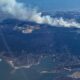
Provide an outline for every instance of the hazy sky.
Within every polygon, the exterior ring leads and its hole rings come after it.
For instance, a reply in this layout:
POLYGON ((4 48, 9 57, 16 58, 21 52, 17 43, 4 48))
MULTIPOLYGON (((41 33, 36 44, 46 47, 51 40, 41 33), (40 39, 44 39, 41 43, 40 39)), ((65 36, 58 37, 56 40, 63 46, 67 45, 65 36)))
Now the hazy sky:
POLYGON ((27 5, 29 5, 40 8, 41 9, 49 11, 48 10, 50 11, 61 10, 79 10, 80 8, 80 0, 20 0, 18 1, 26 2, 27 5))

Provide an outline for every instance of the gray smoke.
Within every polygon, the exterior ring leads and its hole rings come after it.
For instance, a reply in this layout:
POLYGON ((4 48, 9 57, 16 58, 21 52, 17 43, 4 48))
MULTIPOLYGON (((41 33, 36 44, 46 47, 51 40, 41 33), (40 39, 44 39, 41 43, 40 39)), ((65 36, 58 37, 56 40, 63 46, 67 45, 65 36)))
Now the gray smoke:
POLYGON ((42 16, 42 13, 37 11, 36 9, 33 9, 26 7, 24 3, 19 2, 16 0, 0 0, 0 5, 1 9, 3 12, 8 14, 18 19, 22 20, 26 20, 33 21, 37 23, 43 24, 47 24, 55 26, 59 26, 70 27, 75 27, 80 28, 80 23, 78 23, 74 20, 73 19, 71 20, 65 20, 62 18, 57 19, 59 18, 52 18, 52 17, 48 15, 44 16, 42 16))

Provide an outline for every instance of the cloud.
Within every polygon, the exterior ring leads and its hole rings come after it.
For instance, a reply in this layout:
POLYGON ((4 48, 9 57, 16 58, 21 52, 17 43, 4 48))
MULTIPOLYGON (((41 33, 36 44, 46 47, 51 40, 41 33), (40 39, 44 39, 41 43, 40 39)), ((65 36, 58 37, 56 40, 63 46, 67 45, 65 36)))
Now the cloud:
POLYGON ((26 20, 35 22, 41 24, 48 24, 54 26, 58 26, 71 27, 75 27, 80 28, 80 23, 79 23, 72 19, 70 20, 65 20, 62 18, 52 18, 52 17, 48 15, 42 16, 42 12, 39 12, 35 9, 33 9, 26 7, 24 3, 19 2, 16 0, 0 0, 0 5, 1 9, 3 12, 8 14, 18 19, 22 20, 26 20))

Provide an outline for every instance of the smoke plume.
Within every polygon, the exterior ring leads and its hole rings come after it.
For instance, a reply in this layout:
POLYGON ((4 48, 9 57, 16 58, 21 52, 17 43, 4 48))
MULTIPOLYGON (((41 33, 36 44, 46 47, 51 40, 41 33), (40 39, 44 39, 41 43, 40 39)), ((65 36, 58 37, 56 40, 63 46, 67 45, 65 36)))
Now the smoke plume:
POLYGON ((36 9, 33 9, 26 7, 24 3, 19 2, 16 0, 0 0, 0 5, 1 9, 3 12, 8 14, 18 19, 22 20, 26 20, 33 21, 40 24, 48 24, 54 26, 58 26, 71 27, 75 27, 80 28, 80 23, 79 23, 74 20, 65 20, 62 18, 57 19, 59 18, 52 18, 52 17, 48 15, 44 16, 42 16, 42 13, 37 11, 36 9))

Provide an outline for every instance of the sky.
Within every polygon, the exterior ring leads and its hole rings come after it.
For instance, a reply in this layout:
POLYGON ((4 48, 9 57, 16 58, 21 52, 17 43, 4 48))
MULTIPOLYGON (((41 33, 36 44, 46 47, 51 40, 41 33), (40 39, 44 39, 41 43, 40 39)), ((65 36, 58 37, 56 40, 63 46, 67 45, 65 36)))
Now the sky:
POLYGON ((51 11, 55 11, 68 10, 79 10, 80 8, 80 0, 18 0, 24 2, 29 6, 36 7, 43 10, 51 11))

